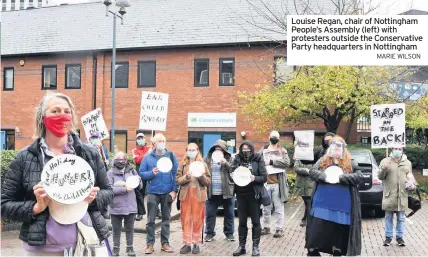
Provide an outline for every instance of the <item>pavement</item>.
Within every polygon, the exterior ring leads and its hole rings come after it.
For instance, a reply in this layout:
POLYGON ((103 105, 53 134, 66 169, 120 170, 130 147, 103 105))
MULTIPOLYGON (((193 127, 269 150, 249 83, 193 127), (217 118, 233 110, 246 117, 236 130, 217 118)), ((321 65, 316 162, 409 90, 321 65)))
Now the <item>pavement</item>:
MULTIPOLYGON (((381 218, 375 218, 373 214, 369 212, 363 212, 362 235, 362 256, 428 256, 428 220, 424 218, 428 215, 428 202, 424 201, 421 210, 417 212, 414 216, 410 218, 412 223, 406 223, 406 231, 405 235, 406 247, 399 247, 395 242, 389 247, 381 246, 384 239, 384 220, 381 218)), ((277 239, 270 235, 262 237, 260 246, 262 256, 306 256, 306 250, 304 249, 305 239, 305 229, 299 226, 300 220, 303 215, 304 206, 301 200, 286 203, 285 221, 286 221, 284 237, 277 239)), ((231 256, 238 245, 238 241, 230 242, 226 240, 223 234, 223 218, 220 214, 217 218, 216 235, 215 240, 211 242, 202 244, 200 256, 231 256)), ((155 252, 150 256, 178 256, 182 243, 181 225, 179 220, 171 221, 171 230, 170 243, 176 252, 169 254, 160 251, 160 242, 159 240, 160 228, 157 229, 156 235, 155 252)), ((18 238, 19 231, 12 231, 1 233, 1 256, 23 256, 22 242, 18 238)), ((143 233, 134 233, 134 246, 136 253, 140 256, 144 255, 146 235, 143 233)), ((122 233, 121 242, 121 254, 125 255, 125 234, 122 233)), ((251 256, 251 240, 248 239, 247 246, 247 256, 251 256)), ((141 227, 145 224, 145 220, 136 223, 136 228, 141 227)), ((237 229, 238 221, 235 217, 235 232, 237 229)), ((237 239, 237 231, 235 236, 237 239)), ((247 236, 250 239, 251 235, 247 236)))

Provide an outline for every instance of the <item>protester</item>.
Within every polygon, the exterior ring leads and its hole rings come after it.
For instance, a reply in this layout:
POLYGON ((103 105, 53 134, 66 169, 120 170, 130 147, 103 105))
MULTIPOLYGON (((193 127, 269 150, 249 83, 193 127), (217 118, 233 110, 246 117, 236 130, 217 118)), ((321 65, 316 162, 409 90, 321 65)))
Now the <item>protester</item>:
POLYGON ((1 190, 1 213, 2 219, 23 222, 19 237, 24 243, 24 248, 27 256, 63 256, 66 249, 76 248, 78 237, 77 223, 66 225, 58 224, 50 214, 48 206, 51 200, 40 181, 43 168, 46 163, 55 156, 63 154, 74 154, 86 160, 93 170, 95 180, 89 196, 85 199, 89 204, 88 211, 82 219, 82 223, 95 229, 100 241, 108 238, 109 230, 106 222, 100 212, 113 200, 113 190, 109 184, 104 164, 96 149, 91 145, 83 144, 75 133, 76 123, 76 117, 75 108, 71 100, 68 96, 58 93, 45 95, 37 108, 36 121, 36 140, 29 146, 19 152, 16 158, 11 164, 3 182, 1 190))
POLYGON ((311 207, 311 197, 313 194, 315 187, 315 183, 309 176, 309 172, 312 167, 315 163, 313 161, 299 160, 295 160, 294 167, 296 173, 295 188, 295 195, 301 196, 305 206, 304 216, 301 220, 300 226, 302 227, 306 226, 306 219, 310 213, 311 207))
POLYGON ((408 201, 408 194, 407 190, 411 190, 415 189, 415 181, 409 181, 407 177, 413 177, 412 172, 412 164, 403 152, 403 147, 393 147, 390 156, 382 160, 380 164, 380 171, 378 175, 380 180, 383 180, 383 193, 382 208, 385 212, 385 237, 384 246, 388 246, 391 244, 393 236, 393 218, 395 213, 397 217, 396 230, 396 240, 399 246, 405 246, 404 236, 405 224, 405 210, 407 209, 408 201), (406 188, 406 183, 408 184, 406 188))
MULTIPOLYGON (((147 152, 148 154, 152 152, 155 147, 155 139, 153 135, 150 140, 150 143, 148 152, 147 152)), ((157 207, 156 215, 156 219, 160 219, 162 218, 160 208, 160 203, 157 207)), ((146 187, 147 181, 144 181, 145 185, 145 193, 146 195, 147 191, 146 187)))
POLYGON ((328 132, 323 136, 322 141, 322 147, 321 147, 315 151, 314 156, 314 163, 316 163, 320 158, 324 156, 326 152, 329 147, 331 139, 335 136, 335 134, 331 132, 328 132))
POLYGON ((205 214, 205 202, 207 199, 207 188, 210 184, 211 176, 207 166, 203 161, 203 159, 198 147, 195 143, 190 143, 187 147, 185 156, 178 170, 176 177, 176 181, 180 188, 179 198, 181 203, 180 209, 181 213, 180 213, 183 237, 184 245, 180 250, 180 254, 186 254, 190 252, 193 254, 199 254, 200 250, 199 245, 202 240, 202 231, 205 214), (190 166, 194 161, 203 163, 205 169, 200 177, 191 176, 190 166), (193 250, 191 247, 193 243, 193 250))
MULTIPOLYGON (((149 149, 145 140, 145 137, 143 133, 138 133, 136 137, 136 141, 137 145, 132 151, 134 163, 136 164, 136 170, 138 171, 141 163, 145 155, 148 153, 149 149)), ((136 217, 136 220, 139 221, 143 219, 143 215, 147 214, 146 213, 145 205, 144 200, 147 181, 143 180, 143 185, 141 189, 136 189, 135 192, 137 198, 137 202, 138 214, 136 217)))
POLYGON ((266 145, 259 151, 265 161, 265 165, 273 167, 282 171, 281 173, 269 174, 267 177, 267 186, 266 186, 271 198, 271 204, 263 207, 263 229, 260 235, 266 235, 270 234, 270 225, 272 210, 276 217, 276 225, 275 232, 273 236, 275 238, 281 238, 284 234, 284 208, 285 208, 284 204, 288 199, 289 190, 287 181, 288 177, 285 169, 289 167, 290 163, 290 159, 286 149, 279 145, 280 136, 278 131, 271 131, 269 139, 269 145, 266 145))
POLYGON ((103 144, 101 139, 101 135, 99 131, 92 131, 90 135, 90 140, 89 138, 90 143, 96 147, 102 158, 106 166, 107 167, 108 167, 110 158, 109 157, 109 153, 107 147, 103 144))
POLYGON ((331 143, 326 153, 314 166, 309 173, 310 177, 316 182, 315 192, 313 196, 311 214, 307 217, 306 242, 305 248, 308 248, 308 256, 320 256, 320 252, 331 254, 334 256, 342 256, 340 255, 355 256, 360 255, 361 251, 361 210, 358 186, 363 179, 362 174, 356 163, 351 160, 351 156, 349 152, 346 148, 346 143, 340 136, 336 136, 331 139, 331 143), (337 166, 343 170, 343 174, 336 178, 329 178, 324 172, 328 167, 337 166))
POLYGON ((122 230, 122 221, 124 222, 124 226, 126 233, 126 252, 128 256, 136 256, 133 246, 134 226, 137 210, 137 202, 135 192, 133 188, 128 188, 126 184, 127 179, 132 176, 138 176, 142 188, 141 179, 135 169, 132 168, 128 162, 127 155, 122 152, 118 152, 113 159, 113 167, 108 173, 109 182, 113 186, 114 196, 113 202, 109 205, 109 212, 111 216, 111 220, 113 231, 113 256, 119 256, 120 250, 120 241, 122 230))
POLYGON ((223 227, 223 231, 228 241, 235 241, 234 235, 234 209, 235 205, 234 188, 234 184, 230 175, 231 169, 231 155, 227 149, 226 142, 220 139, 216 141, 215 145, 210 148, 207 155, 204 160, 209 169, 211 176, 211 182, 208 188, 208 199, 206 202, 206 227, 205 234, 206 232, 205 242, 211 242, 216 235, 215 230, 216 220, 218 207, 222 205, 224 210, 223 227), (214 151, 221 151, 224 157, 217 163, 212 160, 212 155, 214 151))
POLYGON ((148 221, 146 226, 147 234, 147 247, 145 251, 146 254, 150 254, 154 252, 153 246, 155 242, 155 222, 157 207, 160 203, 161 207, 162 222, 161 229, 161 250, 169 253, 174 252, 169 243, 171 211, 172 203, 176 197, 178 189, 175 178, 177 173, 178 165, 177 159, 174 153, 167 150, 166 147, 166 139, 164 135, 159 133, 154 136, 155 148, 144 158, 139 170, 141 178, 148 181, 147 190, 148 196, 147 205, 148 221), (157 165, 157 161, 163 157, 171 159, 173 166, 171 170, 167 172, 159 172, 157 165))
POLYGON ((252 225, 252 239, 253 243, 252 252, 252 256, 259 256, 260 254, 259 246, 261 234, 260 211, 261 202, 260 200, 262 191, 267 178, 265 163, 259 153, 255 153, 253 144, 249 141, 244 141, 239 148, 239 152, 232 161, 232 171, 241 166, 246 167, 252 172, 251 183, 246 186, 242 187, 235 184, 235 190, 237 195, 239 224, 238 232, 239 240, 239 246, 235 252, 233 252, 233 256, 238 256, 246 254, 246 243, 248 231, 247 222, 248 217, 251 217, 252 225))

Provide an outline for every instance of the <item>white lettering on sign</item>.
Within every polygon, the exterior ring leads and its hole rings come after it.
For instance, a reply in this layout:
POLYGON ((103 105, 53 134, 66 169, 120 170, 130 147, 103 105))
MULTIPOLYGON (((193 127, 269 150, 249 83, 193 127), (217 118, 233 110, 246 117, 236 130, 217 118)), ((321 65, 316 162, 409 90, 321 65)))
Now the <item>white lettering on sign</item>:
POLYGON ((371 106, 371 126, 372 148, 388 148, 400 146, 405 147, 406 140, 405 133, 405 104, 385 104, 383 105, 375 105, 371 106))
POLYGON ((92 132, 97 131, 100 133, 101 137, 102 140, 108 138, 109 134, 102 114, 100 109, 98 108, 82 116, 81 120, 84 127, 86 137, 89 141, 90 136, 92 132))
POLYGON ((236 113, 188 113, 188 127, 236 127, 236 113))
POLYGON ((155 130, 166 131, 167 116, 168 108, 168 103, 169 95, 164 93, 152 92, 142 92, 141 109, 140 114, 139 129, 148 130, 155 130))
POLYGON ((59 155, 51 159, 44 167, 41 177, 41 181, 48 195, 54 200, 60 203, 67 204, 73 204, 81 202, 89 195, 91 190, 95 183, 93 171, 91 167, 85 160, 78 156, 69 154, 62 155, 59 155))

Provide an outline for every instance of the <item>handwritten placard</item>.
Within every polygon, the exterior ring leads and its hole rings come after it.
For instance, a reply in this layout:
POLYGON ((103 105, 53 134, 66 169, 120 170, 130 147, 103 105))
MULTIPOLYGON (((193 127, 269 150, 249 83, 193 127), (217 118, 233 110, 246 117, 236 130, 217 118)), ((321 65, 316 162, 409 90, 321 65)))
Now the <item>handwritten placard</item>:
POLYGON ((41 176, 41 181, 48 196, 52 199, 60 203, 67 204, 73 204, 81 202, 89 195, 91 190, 94 185, 94 174, 92 168, 85 160, 78 156, 69 154, 62 155, 59 155, 51 159, 44 167, 41 176))
POLYGON ((101 138, 103 140, 109 137, 109 134, 102 114, 101 110, 98 108, 82 116, 81 120, 83 124, 86 136, 89 142, 89 140, 91 133, 91 132, 96 131, 100 132, 101 138))
POLYGON ((168 110, 168 101, 169 95, 164 93, 154 92, 142 92, 141 108, 140 117, 139 129, 146 130, 153 130, 166 131, 167 116, 168 110))
MULTIPOLYGON (((263 149, 263 155, 265 163, 269 163, 271 159, 272 160, 274 161, 277 160, 281 160, 282 158, 282 154, 280 150, 270 151, 272 150, 267 149, 263 149)), ((285 169, 282 169, 274 167, 271 165, 266 165, 266 170, 268 174, 275 174, 285 172, 285 169)))
POLYGON ((405 104, 385 104, 381 105, 371 105, 371 134, 372 148, 388 148, 400 146, 405 147, 406 138, 405 135, 405 104))
POLYGON ((303 131, 294 131, 296 145, 295 146, 295 159, 313 161, 314 159, 314 130, 307 130, 303 131))

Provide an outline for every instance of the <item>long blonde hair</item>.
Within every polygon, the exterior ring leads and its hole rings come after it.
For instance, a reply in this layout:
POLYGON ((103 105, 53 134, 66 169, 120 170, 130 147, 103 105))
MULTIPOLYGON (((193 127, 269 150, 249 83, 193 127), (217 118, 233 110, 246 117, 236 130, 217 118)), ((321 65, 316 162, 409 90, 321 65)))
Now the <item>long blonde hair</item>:
POLYGON ((200 161, 203 162, 203 158, 201 154, 198 145, 194 143, 190 143, 186 148, 186 152, 182 162, 184 163, 182 164, 186 164, 186 165, 190 163, 190 159, 187 155, 187 149, 191 146, 196 147, 196 148, 198 152, 198 153, 195 159, 196 161, 200 161))
MULTIPOLYGON (((339 160, 338 166, 347 174, 352 173, 352 164, 351 155, 347 149, 346 147, 345 150, 344 158, 339 160)), ((324 155, 324 156, 321 162, 320 166, 323 170, 334 164, 334 158, 330 157, 331 156, 324 155)), ((344 139, 341 137, 336 135, 329 141, 331 142, 338 141, 343 143, 346 144, 344 139)))

